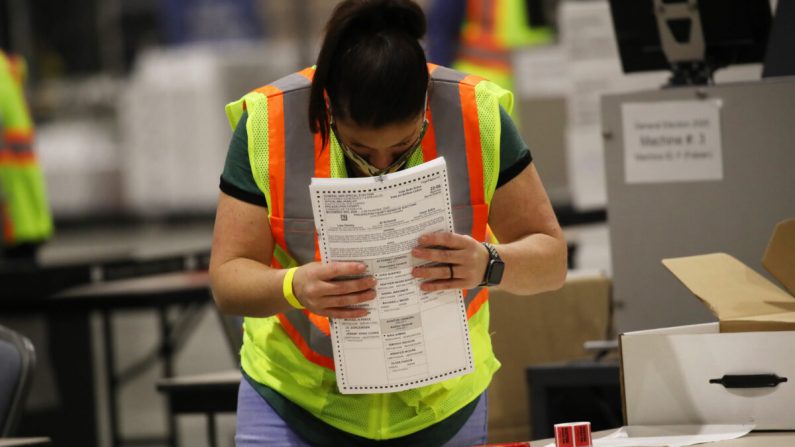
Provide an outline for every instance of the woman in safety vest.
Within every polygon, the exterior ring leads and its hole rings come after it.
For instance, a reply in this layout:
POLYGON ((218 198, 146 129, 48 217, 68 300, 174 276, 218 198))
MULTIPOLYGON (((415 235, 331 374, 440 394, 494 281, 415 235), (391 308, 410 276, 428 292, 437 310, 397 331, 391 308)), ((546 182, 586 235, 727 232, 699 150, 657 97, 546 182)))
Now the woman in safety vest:
POLYGON ((316 65, 252 91, 226 108, 234 133, 221 180, 210 269, 214 296, 220 311, 245 316, 241 366, 244 375, 238 395, 237 446, 292 445, 340 445, 461 446, 486 442, 486 389, 499 364, 490 347, 488 289, 491 285, 516 294, 530 294, 560 288, 566 273, 566 248, 562 233, 529 153, 510 118, 512 94, 486 80, 427 63, 419 42, 426 30, 422 10, 410 0, 345 0, 336 7, 330 20, 316 65), (442 264, 412 270, 423 291, 463 288, 475 371, 441 382, 393 393, 343 394, 337 389, 328 318, 361 318, 368 311, 350 306, 376 299, 376 280, 360 262, 319 263, 308 184, 312 177, 362 177, 394 172, 442 156, 447 163, 456 233, 432 233, 419 238, 413 257, 442 264), (502 244, 486 244, 488 229, 502 244))
POLYGON ((550 27, 544 25, 542 20, 533 16, 538 23, 532 26, 527 9, 531 2, 527 0, 430 0, 428 9, 429 31, 427 45, 429 58, 432 62, 453 67, 459 70, 485 77, 506 89, 513 90, 514 78, 513 73, 512 52, 523 47, 550 44, 553 40, 553 34, 550 27))

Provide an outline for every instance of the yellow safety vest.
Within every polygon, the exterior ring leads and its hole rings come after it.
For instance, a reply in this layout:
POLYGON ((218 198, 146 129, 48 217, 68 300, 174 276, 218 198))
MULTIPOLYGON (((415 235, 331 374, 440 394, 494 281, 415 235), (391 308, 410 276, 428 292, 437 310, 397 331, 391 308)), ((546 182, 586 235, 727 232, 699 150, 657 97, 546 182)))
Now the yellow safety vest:
POLYGON ((552 31, 546 27, 530 28, 528 24, 525 0, 468 0, 465 18, 462 28, 461 37, 457 59, 453 66, 458 70, 484 77, 513 92, 513 78, 511 72, 511 50, 522 46, 535 45, 552 42, 552 31))
POLYGON ((34 133, 23 90, 25 67, 21 58, 11 57, 0 51, 0 225, 2 229, 2 246, 13 246, 18 244, 40 242, 50 237, 53 231, 52 221, 45 190, 43 175, 32 148, 34 133))
MULTIPOLYGON (((465 291, 475 369, 472 373, 436 384, 394 393, 345 395, 337 390, 328 319, 303 310, 293 310, 268 318, 245 318, 245 333, 240 362, 246 374, 258 382, 268 386, 330 425, 346 432, 372 439, 391 439, 414 433, 448 417, 472 401, 486 389, 499 364, 492 351, 488 327, 488 290, 479 288, 465 291)), ((308 186, 312 177, 347 177, 344 158, 334 134, 323 148, 319 135, 310 133, 307 112, 311 80, 314 70, 309 68, 253 91, 227 106, 227 115, 234 130, 244 110, 248 113, 247 128, 250 163, 255 181, 267 200, 270 227, 276 243, 272 265, 277 268, 285 268, 319 260, 312 210, 308 186)), ((443 155, 447 162, 456 231, 484 241, 487 233, 488 210, 499 176, 500 104, 509 111, 512 107, 512 95, 491 82, 446 68, 431 65, 431 95, 429 99, 429 125, 419 151, 409 161, 410 167, 443 155)))

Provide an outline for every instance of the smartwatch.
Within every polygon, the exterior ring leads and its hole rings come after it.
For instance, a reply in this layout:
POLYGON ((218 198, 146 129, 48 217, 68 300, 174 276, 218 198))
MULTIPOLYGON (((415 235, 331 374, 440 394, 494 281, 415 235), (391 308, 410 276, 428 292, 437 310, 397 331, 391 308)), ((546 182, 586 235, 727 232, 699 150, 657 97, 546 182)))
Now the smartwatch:
POLYGON ((492 244, 484 242, 482 243, 489 253, 489 258, 484 275, 483 280, 478 286, 495 286, 500 284, 503 274, 505 266, 496 249, 492 244))

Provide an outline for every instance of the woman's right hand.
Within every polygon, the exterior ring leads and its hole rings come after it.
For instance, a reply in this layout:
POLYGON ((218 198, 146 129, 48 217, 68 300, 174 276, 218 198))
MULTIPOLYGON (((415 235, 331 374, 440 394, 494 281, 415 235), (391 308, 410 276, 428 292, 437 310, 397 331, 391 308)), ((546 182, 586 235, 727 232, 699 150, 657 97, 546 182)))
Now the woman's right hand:
POLYGON ((364 264, 356 262, 341 262, 323 263, 313 262, 299 267, 295 272, 293 279, 293 290, 299 302, 311 312, 320 315, 333 318, 358 318, 368 315, 367 309, 356 308, 352 306, 374 299, 376 295, 374 288, 377 280, 371 275, 364 276, 367 268, 364 264), (352 276, 357 277, 352 279, 336 279, 352 276))

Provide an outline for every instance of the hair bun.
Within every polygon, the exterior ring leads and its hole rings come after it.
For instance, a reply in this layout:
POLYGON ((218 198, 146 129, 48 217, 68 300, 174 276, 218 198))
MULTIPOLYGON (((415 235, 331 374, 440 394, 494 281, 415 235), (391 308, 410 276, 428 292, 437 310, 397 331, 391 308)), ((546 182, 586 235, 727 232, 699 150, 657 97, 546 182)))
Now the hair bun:
POLYGON ((413 38, 419 40, 425 35, 426 29, 425 17, 421 8, 414 2, 410 0, 361 0, 350 3, 355 3, 354 9, 351 13, 351 21, 348 30, 355 33, 373 34, 387 30, 398 30, 407 34, 413 38))

